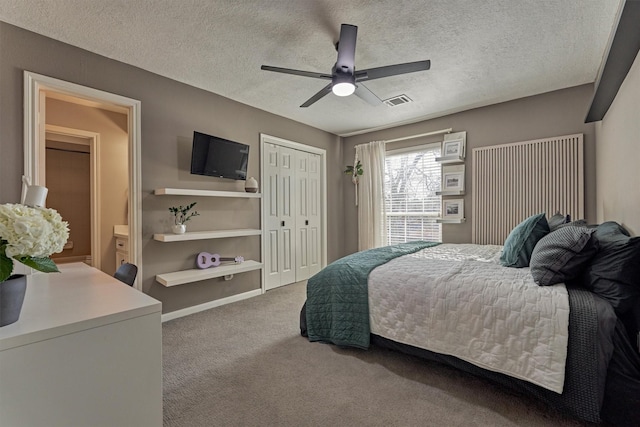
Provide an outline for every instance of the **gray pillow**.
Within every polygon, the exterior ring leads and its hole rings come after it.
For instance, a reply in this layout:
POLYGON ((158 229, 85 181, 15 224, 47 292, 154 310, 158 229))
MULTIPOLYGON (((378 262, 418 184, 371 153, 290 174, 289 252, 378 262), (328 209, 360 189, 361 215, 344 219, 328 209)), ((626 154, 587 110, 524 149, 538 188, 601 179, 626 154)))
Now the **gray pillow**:
POLYGON ((598 240, 592 236, 596 229, 583 227, 569 226, 564 226, 544 236, 537 244, 532 252, 530 264, 531 273, 536 283, 542 286, 548 286, 574 279, 578 276, 598 250, 598 240))
POLYGON ((547 220, 550 231, 555 231, 560 225, 568 223, 568 216, 563 215, 559 212, 555 214, 547 220))
POLYGON ((640 302, 640 237, 629 237, 629 233, 622 226, 615 222, 605 222, 597 227, 593 237, 598 240, 599 249, 597 253, 587 266, 583 274, 573 282, 590 290, 610 302, 617 314, 622 315, 631 309, 640 302))
POLYGON ((499 260, 503 266, 520 268, 529 266, 531 254, 537 242, 544 236, 549 233, 549 229, 545 214, 545 212, 532 216, 524 220, 513 229, 505 241, 503 250, 499 260))

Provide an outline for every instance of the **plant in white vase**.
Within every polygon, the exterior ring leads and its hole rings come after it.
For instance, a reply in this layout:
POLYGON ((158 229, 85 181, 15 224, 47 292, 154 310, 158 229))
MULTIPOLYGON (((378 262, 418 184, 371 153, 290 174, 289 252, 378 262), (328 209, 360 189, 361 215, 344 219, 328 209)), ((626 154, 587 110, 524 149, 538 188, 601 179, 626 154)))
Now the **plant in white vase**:
POLYGON ((174 225, 172 228, 173 232, 177 234, 182 234, 186 231, 186 227, 185 223, 191 219, 191 218, 199 215, 200 214, 196 211, 189 212, 196 205, 196 201, 190 204, 185 206, 180 205, 179 207, 170 207, 169 211, 174 214, 174 225))

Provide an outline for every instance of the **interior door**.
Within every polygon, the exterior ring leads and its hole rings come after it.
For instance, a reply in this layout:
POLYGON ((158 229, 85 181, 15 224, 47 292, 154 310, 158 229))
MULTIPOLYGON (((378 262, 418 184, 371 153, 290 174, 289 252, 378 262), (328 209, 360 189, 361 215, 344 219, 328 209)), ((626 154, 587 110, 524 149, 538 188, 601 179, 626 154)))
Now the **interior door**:
POLYGON ((294 173, 293 150, 273 144, 265 144, 263 156, 264 178, 263 195, 265 199, 264 208, 264 236, 265 242, 264 267, 265 289, 272 289, 295 281, 295 247, 294 236, 295 218, 293 210, 295 192, 293 188, 294 182, 293 177, 294 173))
POLYGON ((309 160, 310 154, 305 152, 297 151, 295 158, 296 163, 295 178, 297 191, 295 200, 296 214, 296 281, 306 280, 310 277, 309 272, 310 263, 309 222, 309 160))
POLYGON ((285 285, 296 281, 295 263, 296 254, 295 235, 295 197, 296 193, 295 184, 295 160, 296 150, 280 146, 279 149, 280 166, 279 193, 279 203, 281 207, 279 218, 280 220, 280 226, 282 253, 282 262, 280 280, 280 285, 285 285))
POLYGON ((308 276, 310 277, 320 271, 322 263, 321 258, 321 250, 322 246, 321 235, 322 224, 321 209, 321 156, 317 154, 308 153, 307 204, 307 224, 308 245, 309 269, 308 276))
POLYGON ((297 165, 295 178, 296 184, 296 276, 296 281, 306 280, 319 271, 321 264, 321 247, 320 232, 321 226, 320 203, 320 155, 301 151, 297 151, 295 160, 297 165))

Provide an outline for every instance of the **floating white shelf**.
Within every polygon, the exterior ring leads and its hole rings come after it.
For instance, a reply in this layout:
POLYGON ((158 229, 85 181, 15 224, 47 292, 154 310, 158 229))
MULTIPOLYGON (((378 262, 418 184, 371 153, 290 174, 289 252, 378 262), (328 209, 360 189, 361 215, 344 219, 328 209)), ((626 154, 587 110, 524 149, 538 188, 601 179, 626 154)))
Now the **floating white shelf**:
POLYGON ((263 264, 259 262, 251 260, 247 260, 241 263, 223 264, 217 267, 213 267, 206 269, 194 269, 167 273, 156 275, 156 281, 165 286, 169 287, 219 277, 261 269, 263 264))
POLYGON ((154 190, 154 195, 170 195, 193 196, 225 197, 242 198, 261 198, 261 193, 254 193, 235 191, 227 191, 205 190, 188 189, 166 188, 158 188, 154 190))
POLYGON ((261 235, 261 229, 232 229, 230 230, 205 231, 187 232, 183 234, 175 234, 171 233, 165 234, 154 234, 153 236, 154 240, 162 242, 188 241, 193 240, 213 239, 248 236, 261 235))
POLYGON ((451 163, 464 163, 465 159, 464 157, 458 156, 444 156, 440 157, 436 157, 435 160, 436 162, 444 164, 451 163))
POLYGON ((463 223, 467 220, 465 218, 451 219, 436 218, 436 222, 438 223, 447 224, 456 224, 463 223))
POLYGON ((436 191, 436 195, 445 196, 460 196, 465 195, 465 192, 461 190, 450 190, 446 191, 436 191))

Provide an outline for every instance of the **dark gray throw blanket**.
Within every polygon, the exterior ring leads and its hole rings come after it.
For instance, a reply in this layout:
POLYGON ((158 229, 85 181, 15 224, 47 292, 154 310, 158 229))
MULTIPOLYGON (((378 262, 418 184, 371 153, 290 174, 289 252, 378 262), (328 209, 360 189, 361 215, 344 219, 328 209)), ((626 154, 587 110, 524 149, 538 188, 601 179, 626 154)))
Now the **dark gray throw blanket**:
POLYGON ((369 309, 368 302, 368 275, 374 268, 400 256, 416 252, 425 248, 438 245, 434 242, 416 241, 362 251, 342 258, 332 263, 308 280, 307 289, 306 318, 308 336, 310 341, 323 341, 342 346, 350 346, 365 349, 369 348, 370 340, 369 309))

